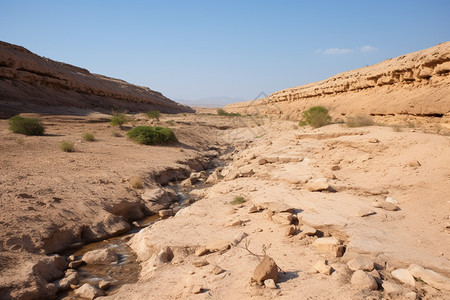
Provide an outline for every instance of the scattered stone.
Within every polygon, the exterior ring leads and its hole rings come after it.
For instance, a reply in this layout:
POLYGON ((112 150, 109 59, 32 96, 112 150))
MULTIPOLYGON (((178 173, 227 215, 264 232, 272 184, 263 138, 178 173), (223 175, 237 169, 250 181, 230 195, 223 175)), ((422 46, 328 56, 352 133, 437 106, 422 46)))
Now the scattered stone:
POLYGON ((277 287, 275 281, 272 279, 266 279, 268 280, 264 280, 264 286, 271 289, 276 289, 277 287))
POLYGON ((105 295, 103 291, 88 283, 85 283, 80 287, 74 290, 74 293, 78 296, 82 297, 83 298, 93 299, 97 297, 105 295))
POLYGON ((181 182, 180 185, 184 187, 190 187, 194 185, 198 180, 197 178, 192 178, 190 177, 186 179, 181 182))
POLYGON ((238 226, 242 225, 243 222, 239 219, 235 220, 233 220, 228 223, 227 223, 226 227, 231 227, 238 226))
POLYGON ((91 264, 104 265, 116 262, 118 261, 118 256, 113 250, 109 249, 98 249, 100 250, 96 250, 90 251, 88 252, 83 255, 82 260, 83 261, 87 264, 91 264))
POLYGON ((417 293, 412 291, 407 293, 406 293, 403 295, 405 299, 413 299, 413 300, 417 299, 417 293))
POLYGON ((318 251, 331 256, 336 257, 340 257, 344 254, 345 250, 345 249, 339 242, 335 237, 325 237, 323 238, 319 238, 315 240, 312 244, 318 251))
POLYGON ((254 205, 251 207, 250 208, 248 213, 255 213, 261 211, 261 208, 255 205, 254 205))
POLYGON ((262 204, 263 208, 274 213, 278 213, 283 212, 293 213, 295 212, 295 208, 284 203, 278 202, 267 202, 262 204))
POLYGON ((70 262, 75 260, 76 259, 74 255, 70 255, 69 257, 68 255, 67 261, 70 262))
POLYGON ((293 215, 292 213, 282 212, 283 213, 278 213, 273 215, 272 217, 272 221, 278 224, 286 225, 290 225, 291 224, 293 219, 293 215))
POLYGON ((65 291, 69 289, 71 285, 78 284, 79 280, 79 277, 77 273, 70 273, 63 278, 56 282, 56 287, 59 293, 60 292, 65 291))
POLYGON ((104 280, 103 280, 98 283, 98 287, 102 290, 106 290, 110 288, 111 287, 113 282, 112 281, 104 280))
POLYGON ((174 215, 173 209, 164 209, 159 211, 159 216, 164 218, 169 217, 174 215))
POLYGON ((369 216, 376 213, 372 210, 368 208, 358 208, 355 214, 356 216, 360 217, 364 217, 369 216))
POLYGON ((301 231, 301 235, 304 236, 314 236, 317 232, 317 230, 316 229, 312 227, 307 225, 302 225, 300 229, 301 231))
POLYGON ((214 252, 223 251, 224 251, 230 248, 230 246, 229 242, 221 239, 217 240, 216 240, 209 243, 205 246, 208 251, 212 253, 214 252))
POLYGON ((267 160, 264 158, 260 158, 259 160, 258 158, 258 163, 259 165, 263 165, 267 163, 267 160))
POLYGON ((387 294, 402 294, 403 292, 403 288, 402 286, 388 281, 385 281, 382 283, 382 287, 387 294))
POLYGON ((76 269, 80 267, 83 263, 83 260, 73 260, 75 261, 71 261, 68 265, 68 267, 72 269, 76 269))
POLYGON ((384 201, 382 202, 375 202, 374 201, 373 206, 377 208, 381 208, 385 210, 392 211, 396 211, 400 209, 397 205, 394 204, 389 202, 384 201))
POLYGON ((316 264, 312 267, 316 270, 321 273, 326 275, 330 275, 332 271, 332 268, 329 266, 327 261, 325 260, 320 260, 316 262, 316 264))
POLYGON ((245 166, 241 168, 240 167, 239 177, 250 177, 256 173, 254 172, 252 167, 248 165, 249 166, 245 166))
POLYGON ((325 178, 333 180, 337 178, 336 177, 333 173, 325 173, 324 176, 325 178))
POLYGON ((362 257, 357 257, 347 262, 347 266, 353 271, 360 270, 367 271, 371 272, 374 268, 374 263, 369 259, 362 257))
POLYGON ((193 294, 197 294, 202 293, 204 289, 203 289, 201 285, 194 285, 190 288, 190 292, 193 294))
POLYGON ((195 255, 199 257, 200 256, 207 254, 209 251, 205 246, 202 246, 198 247, 195 251, 195 255))
POLYGON ((417 167, 421 166, 420 162, 415 160, 416 161, 412 161, 408 163, 409 167, 417 167))
POLYGON ((339 165, 334 165, 330 167, 330 170, 335 171, 337 171, 341 169, 339 165))
POLYGON ((328 185, 327 180, 325 177, 324 179, 312 181, 309 181, 306 186, 309 192, 318 192, 326 190, 330 188, 329 183, 328 185))
POLYGON ((171 262, 174 257, 174 254, 170 247, 167 246, 161 250, 158 254, 159 259, 162 263, 166 263, 171 262))
POLYGON ((205 260, 200 260, 202 261, 197 261, 193 262, 193 264, 194 266, 199 268, 200 267, 201 267, 205 266, 209 264, 209 262, 205 260))
POLYGON ((370 143, 379 143, 379 140, 376 138, 372 138, 367 141, 370 143))
POLYGON ((291 236, 295 235, 296 231, 296 227, 294 226, 289 226, 286 231, 285 235, 287 236, 291 236))
POLYGON ((378 289, 378 285, 374 278, 372 276, 361 270, 356 270, 358 271, 355 271, 351 278, 351 284, 360 289, 376 290, 378 289))
POLYGON ((213 274, 216 275, 223 273, 225 270, 220 267, 216 265, 212 271, 213 274))
POLYGON ((261 232, 264 230, 260 228, 256 228, 255 231, 256 232, 261 232))
POLYGON ((248 236, 248 234, 244 232, 239 232, 241 233, 236 234, 232 240, 230 244, 233 246, 237 246, 242 240, 248 236))
POLYGON ((391 272, 392 276, 401 282, 410 286, 415 287, 415 282, 414 278, 408 270, 409 269, 397 269, 391 272))
POLYGON ((254 270, 253 278, 257 283, 258 285, 262 285, 265 280, 269 279, 273 279, 274 283, 278 282, 277 278, 278 274, 278 268, 274 260, 270 257, 266 255, 263 259, 254 270))
POLYGON ((391 203, 396 204, 400 203, 395 199, 396 198, 390 197, 389 196, 385 198, 385 201, 391 203))
POLYGON ((416 278, 420 278, 422 280, 426 283, 437 289, 450 291, 450 279, 429 269, 425 269, 425 268, 419 265, 413 264, 411 264, 408 269, 412 276, 416 278))

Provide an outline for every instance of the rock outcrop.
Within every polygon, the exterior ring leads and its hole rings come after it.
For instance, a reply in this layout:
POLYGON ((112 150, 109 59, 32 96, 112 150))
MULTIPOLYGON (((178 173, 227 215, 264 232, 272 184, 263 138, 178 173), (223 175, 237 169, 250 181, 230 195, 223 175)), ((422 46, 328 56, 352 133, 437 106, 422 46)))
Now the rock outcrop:
POLYGON ((386 60, 378 64, 338 74, 325 80, 283 90, 276 92, 265 98, 227 105, 224 109, 228 112, 235 112, 249 114, 283 115, 298 120, 304 110, 312 106, 321 105, 329 109, 332 116, 337 117, 352 115, 405 115, 443 117, 450 119, 450 42, 445 42, 431 48, 386 60))
POLYGON ((20 46, 15 45, 0 41, 0 117, 7 117, 17 113, 26 112, 59 112, 58 107, 72 107, 88 109, 123 110, 136 111, 157 110, 167 113, 194 112, 191 108, 177 103, 167 98, 160 93, 145 87, 134 85, 125 81, 91 73, 88 70, 39 56, 20 46))

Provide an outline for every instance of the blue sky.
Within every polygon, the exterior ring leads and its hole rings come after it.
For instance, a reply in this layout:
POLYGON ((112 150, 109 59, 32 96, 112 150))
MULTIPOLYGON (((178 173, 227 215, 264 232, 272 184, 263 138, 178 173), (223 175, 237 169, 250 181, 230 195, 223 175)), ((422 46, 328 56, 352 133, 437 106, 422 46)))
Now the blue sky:
POLYGON ((154 89, 173 99, 195 100, 215 97, 212 101, 221 102, 220 97, 251 100, 261 92, 269 94, 278 90, 328 78, 334 74, 377 63, 386 59, 430 47, 450 39, 450 0, 341 1, 282 1, 210 1, 119 1, 113 0, 41 1, 0 0, 0 40, 20 45, 42 56, 86 68, 92 72, 118 78, 154 89))

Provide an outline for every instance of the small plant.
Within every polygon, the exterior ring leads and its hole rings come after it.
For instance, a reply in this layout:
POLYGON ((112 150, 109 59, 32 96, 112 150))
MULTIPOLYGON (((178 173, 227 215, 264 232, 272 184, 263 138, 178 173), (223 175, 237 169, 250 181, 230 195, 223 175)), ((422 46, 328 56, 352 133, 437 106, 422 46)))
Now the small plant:
POLYGON ((174 120, 168 120, 170 121, 166 121, 165 123, 171 126, 175 126, 175 124, 174 120))
POLYGON ((299 121, 299 126, 303 127, 307 125, 307 124, 304 120, 300 120, 302 121, 299 121))
POLYGON ((138 143, 148 145, 152 145, 167 144, 171 142, 177 142, 177 139, 172 129, 163 127, 139 126, 137 126, 131 130, 127 133, 128 137, 138 143))
POLYGON ((142 178, 140 177, 132 177, 130 180, 130 184, 131 188, 136 189, 143 189, 144 187, 144 183, 142 178))
POLYGON ((328 111, 325 107, 319 106, 314 106, 316 107, 312 107, 305 111, 303 113, 306 123, 314 128, 318 128, 325 125, 329 124, 331 120, 331 116, 329 116, 328 111))
POLYGON ((391 126, 394 132, 402 132, 402 129, 400 125, 396 124, 392 125, 391 126))
POLYGON ((243 204, 246 200, 241 196, 236 196, 233 201, 230 202, 230 204, 234 205, 243 204))
POLYGON ((60 144, 60 149, 65 152, 74 152, 74 144, 66 141, 62 141, 60 144))
POLYGON ((346 123, 347 127, 359 127, 370 126, 374 125, 373 119, 368 116, 362 115, 357 115, 355 116, 349 116, 347 119, 346 123))
POLYGON ((160 114, 160 112, 158 111, 148 111, 147 113, 146 111, 146 115, 151 119, 154 119, 159 120, 160 114))
POLYGON ((44 135, 45 129, 40 120, 39 119, 31 118, 25 118, 18 115, 17 115, 13 117, 8 120, 10 126, 9 128, 13 133, 17 133, 27 135, 32 135, 39 136, 44 135))
POLYGON ((19 144, 24 144, 24 140, 22 138, 18 138, 17 140, 16 138, 16 142, 19 144))
POLYGON ((229 113, 222 109, 218 109, 217 112, 218 115, 221 116, 241 116, 241 114, 239 113, 229 113))
POLYGON ((184 114, 182 115, 186 117, 188 115, 186 113, 182 113, 184 114))
POLYGON ((90 141, 88 142, 95 141, 95 138, 93 134, 89 133, 84 133, 82 136, 82 138, 86 141, 90 141))
POLYGON ((123 127, 121 126, 127 122, 127 119, 125 113, 115 113, 111 119, 110 122, 111 125, 116 126, 118 125, 121 129, 123 127))

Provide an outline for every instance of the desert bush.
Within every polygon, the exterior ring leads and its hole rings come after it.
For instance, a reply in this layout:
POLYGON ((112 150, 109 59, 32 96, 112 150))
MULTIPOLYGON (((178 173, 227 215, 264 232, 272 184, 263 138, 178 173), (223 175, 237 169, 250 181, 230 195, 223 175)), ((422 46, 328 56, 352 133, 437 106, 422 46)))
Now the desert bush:
POLYGON ((114 137, 123 137, 123 136, 120 132, 114 131, 112 133, 113 138, 114 137))
POLYGON ((110 122, 111 125, 115 126, 119 125, 117 126, 123 127, 121 126, 127 122, 127 119, 125 113, 115 113, 111 119, 110 122))
POLYGON ((136 189, 143 189, 144 187, 144 183, 142 178, 140 177, 132 177, 130 180, 130 184, 131 188, 136 189))
POLYGON ((217 112, 218 115, 223 116, 241 116, 241 114, 239 113, 229 113, 222 109, 218 109, 217 112))
POLYGON ((86 141, 95 141, 95 138, 93 134, 89 133, 84 133, 82 136, 82 138, 86 141))
POLYGON ((17 140, 16 138, 16 142, 19 144, 24 144, 24 140, 22 138, 18 138, 17 140))
POLYGON ((303 112, 303 115, 307 124, 315 128, 316 128, 329 124, 331 120, 331 116, 329 116, 328 111, 325 107, 319 106, 314 106, 316 107, 312 107, 307 110, 303 112))
POLYGON ((31 118, 25 118, 18 115, 15 116, 9 119, 9 128, 13 133, 17 133, 27 135, 35 135, 37 136, 44 135, 45 129, 40 120, 39 119, 31 118))
POLYGON ((171 126, 175 126, 175 121, 173 120, 168 120, 170 121, 166 121, 165 123, 171 126))
POLYGON ((347 127, 359 127, 370 126, 374 125, 374 122, 370 116, 362 115, 358 115, 354 116, 351 116, 347 117, 347 119, 346 123, 347 127))
POLYGON ((177 139, 173 131, 169 128, 161 127, 141 126, 137 126, 128 132, 127 134, 129 138, 141 144, 150 145, 166 144, 172 142, 176 142, 177 139))
POLYGON ((299 126, 303 127, 307 125, 307 124, 304 120, 300 120, 299 122, 299 126))
POLYGON ((154 119, 159 120, 160 114, 160 112, 158 111, 148 111, 147 113, 146 111, 146 115, 151 119, 154 119))
POLYGON ((245 202, 245 199, 241 196, 236 196, 233 201, 230 202, 230 204, 235 205, 241 204, 245 202))
POLYGON ((65 152, 74 152, 74 144, 70 142, 64 141, 63 140, 60 144, 60 149, 65 152))

